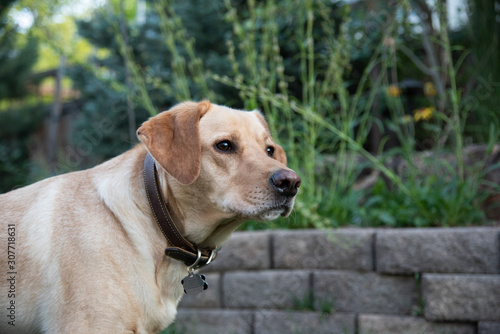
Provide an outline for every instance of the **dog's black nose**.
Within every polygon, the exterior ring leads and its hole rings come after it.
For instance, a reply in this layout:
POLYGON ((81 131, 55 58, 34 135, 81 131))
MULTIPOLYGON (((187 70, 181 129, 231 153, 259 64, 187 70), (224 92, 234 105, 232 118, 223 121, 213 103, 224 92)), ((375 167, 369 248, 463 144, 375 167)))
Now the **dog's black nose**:
POLYGON ((280 194, 288 197, 292 197, 296 195, 299 187, 301 183, 301 179, 294 171, 290 170, 279 170, 272 175, 270 179, 271 183, 277 191, 280 194))

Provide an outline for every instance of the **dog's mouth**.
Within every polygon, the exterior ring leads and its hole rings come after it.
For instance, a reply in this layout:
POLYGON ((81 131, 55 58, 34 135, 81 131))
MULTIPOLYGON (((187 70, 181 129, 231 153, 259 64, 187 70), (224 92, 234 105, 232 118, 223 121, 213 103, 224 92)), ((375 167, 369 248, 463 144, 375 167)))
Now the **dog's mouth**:
POLYGON ((282 212, 281 215, 283 217, 287 217, 291 212, 293 208, 294 202, 295 201, 287 201, 287 203, 278 206, 274 209, 282 212))
POLYGON ((252 203, 246 202, 243 206, 241 202, 238 206, 238 204, 234 203, 226 207, 226 212, 231 212, 238 215, 242 220, 249 220, 270 221, 276 219, 280 217, 288 217, 293 209, 294 203, 294 198, 285 200, 277 201, 273 201, 269 202, 257 201, 257 203, 252 203))
POLYGON ((276 219, 280 217, 288 217, 292 211, 295 203, 296 196, 285 196, 272 190, 257 186, 248 190, 242 194, 240 193, 226 193, 222 201, 218 198, 215 198, 214 201, 222 211, 230 214, 237 215, 242 220, 249 220, 268 221, 276 219))
POLYGON ((258 211, 261 211, 257 215, 257 220, 268 221, 276 219, 280 217, 288 217, 293 209, 294 203, 294 199, 289 199, 276 203, 271 203, 267 206, 260 207, 258 211))
POLYGON ((283 207, 278 207, 270 209, 267 210, 261 213, 257 218, 258 220, 263 221, 271 221, 276 219, 280 217, 288 217, 291 212, 291 207, 287 207, 281 206, 283 207))

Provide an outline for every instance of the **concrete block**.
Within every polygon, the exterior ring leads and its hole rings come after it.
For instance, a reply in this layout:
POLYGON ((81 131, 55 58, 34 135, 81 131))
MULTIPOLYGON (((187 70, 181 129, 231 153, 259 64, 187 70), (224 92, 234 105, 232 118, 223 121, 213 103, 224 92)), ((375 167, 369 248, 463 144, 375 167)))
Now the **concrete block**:
POLYGON ((326 334, 355 334, 355 318, 354 314, 344 314, 340 313, 332 314, 322 314, 314 312, 280 311, 263 310, 256 312, 255 319, 255 334, 278 334, 303 333, 326 334))
POLYGON ((235 232, 222 246, 222 248, 213 263, 203 269, 204 272, 224 271, 233 270, 243 270, 266 269, 271 268, 270 241, 271 232, 267 231, 256 231, 254 232, 235 232))
POLYGON ((369 271, 373 270, 373 230, 367 229, 360 229, 348 228, 350 229, 327 230, 280 231, 273 234, 273 244, 274 250, 273 254, 274 264, 275 268, 298 269, 343 269, 369 271))
POLYGON ((364 314, 359 316, 358 322, 359 326, 359 334, 434 334, 475 334, 475 325, 471 324, 443 323, 435 323, 429 322, 422 318, 418 317, 386 316, 388 315, 366 315, 364 314))
POLYGON ((463 275, 441 274, 423 274, 422 287, 424 302, 424 313, 426 319, 440 321, 472 321, 485 320, 498 321, 500 318, 500 275, 463 275))
POLYGON ((478 323, 478 334, 499 334, 500 332, 500 322, 486 321, 482 321, 478 323))
POLYGON ((209 285, 208 289, 204 291, 197 295, 189 295, 185 294, 182 298, 179 307, 184 308, 219 308, 221 305, 220 294, 220 274, 216 273, 205 274, 206 278, 206 281, 209 285))
POLYGON ((373 273, 368 273, 345 271, 315 271, 313 274, 313 288, 316 305, 316 309, 321 309, 323 305, 331 304, 336 311, 345 312, 368 313, 381 313, 407 315, 411 314, 413 310, 418 308, 416 283, 413 277, 386 276, 373 273))
POLYGON ((272 271, 260 271, 232 272, 223 274, 223 306, 230 308, 278 308, 276 309, 290 308, 294 306, 294 298, 302 299, 309 293, 310 287, 309 281, 310 273, 303 271, 293 271, 276 270, 272 271))
POLYGON ((209 310, 193 309, 179 309, 175 322, 169 328, 175 329, 175 333, 204 334, 252 334, 252 317, 252 312, 248 311, 244 311, 213 309, 209 310))
POLYGON ((378 272, 400 274, 420 272, 441 273, 498 273, 500 269, 500 228, 463 228, 445 229, 432 228, 428 229, 417 229, 379 230, 376 235, 376 267, 378 272))

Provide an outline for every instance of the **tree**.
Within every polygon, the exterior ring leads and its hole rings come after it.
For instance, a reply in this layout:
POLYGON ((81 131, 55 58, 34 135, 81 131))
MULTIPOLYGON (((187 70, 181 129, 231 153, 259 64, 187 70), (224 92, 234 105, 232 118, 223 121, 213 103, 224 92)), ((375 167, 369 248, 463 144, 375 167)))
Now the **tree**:
POLYGON ((0 65, 0 101, 4 99, 18 99, 26 96, 26 80, 30 73, 37 59, 37 51, 38 43, 32 34, 23 35, 18 32, 15 25, 10 21, 7 14, 15 0, 6 0, 0 9, 0 65))
POLYGON ((467 86, 469 95, 466 101, 475 111, 471 116, 471 121, 467 128, 469 132, 478 137, 483 141, 488 141, 486 129, 490 128, 491 124, 495 124, 499 128, 500 112, 498 107, 500 104, 500 51, 500 10, 498 1, 480 0, 468 0, 471 13, 469 23, 469 43, 472 47, 472 58, 468 69, 471 73, 470 81, 467 86))
MULTIPOLYGON (((20 100, 28 94, 26 87, 27 80, 37 59, 37 41, 32 34, 20 34, 13 23, 8 17, 8 13, 15 1, 6 0, 0 6, 0 102, 4 105, 10 106, 13 100, 20 100)), ((40 113, 29 109, 12 107, 6 110, 0 110, 0 192, 7 191, 18 185, 24 184, 28 168, 27 134, 32 132, 40 121, 40 113)))

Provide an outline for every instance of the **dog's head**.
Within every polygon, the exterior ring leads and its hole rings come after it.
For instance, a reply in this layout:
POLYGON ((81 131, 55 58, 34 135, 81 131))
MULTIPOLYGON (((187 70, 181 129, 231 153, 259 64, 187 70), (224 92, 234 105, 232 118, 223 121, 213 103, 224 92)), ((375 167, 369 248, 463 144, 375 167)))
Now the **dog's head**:
POLYGON ((236 217, 242 220, 253 219, 267 221, 283 216, 288 216, 292 210, 296 194, 301 181, 298 175, 292 170, 286 167, 286 156, 283 148, 274 142, 263 116, 257 111, 241 111, 203 101, 199 103, 191 102, 182 103, 150 119, 141 126, 137 132, 140 139, 160 166, 177 181, 179 186, 191 194, 196 202, 192 204, 202 207, 207 203, 199 203, 205 201, 229 218, 236 217))

